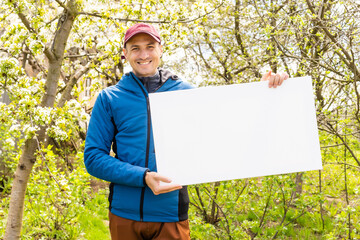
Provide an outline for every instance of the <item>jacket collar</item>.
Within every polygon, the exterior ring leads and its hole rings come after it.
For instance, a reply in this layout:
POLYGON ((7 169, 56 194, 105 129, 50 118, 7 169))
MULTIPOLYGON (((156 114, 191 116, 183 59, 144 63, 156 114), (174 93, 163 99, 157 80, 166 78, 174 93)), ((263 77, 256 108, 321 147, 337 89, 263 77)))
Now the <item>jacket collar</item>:
MULTIPOLYGON (((147 91, 138 77, 137 78, 133 72, 129 72, 129 73, 124 74, 121 79, 117 84, 116 86, 122 88, 123 88, 129 91, 142 94, 143 91, 148 95, 147 91), (141 87, 143 90, 142 92, 141 87)), ((178 76, 173 74, 168 70, 162 68, 158 68, 160 76, 160 80, 161 84, 163 84, 167 81, 172 79, 173 80, 178 80, 178 76)))

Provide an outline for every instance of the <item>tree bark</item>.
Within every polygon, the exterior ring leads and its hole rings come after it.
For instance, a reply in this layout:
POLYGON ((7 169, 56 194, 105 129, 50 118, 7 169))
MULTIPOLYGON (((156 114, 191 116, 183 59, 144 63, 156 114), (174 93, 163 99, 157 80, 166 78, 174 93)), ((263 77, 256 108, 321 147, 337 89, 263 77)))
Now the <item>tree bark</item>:
MULTIPOLYGON (((10 178, 10 171, 6 164, 6 163, 5 159, 1 158, 0 159, 0 192, 3 191, 4 187, 4 181, 6 181, 6 179, 10 178)), ((6 91, 6 89, 2 95, 1 94, 0 102, 7 104, 11 103, 8 95, 6 91)), ((0 151, 2 150, 2 146, 0 142, 0 151)))
MULTIPOLYGON (((14 177, 10 200, 10 204, 4 240, 9 240, 20 239, 21 233, 24 204, 26 189, 33 166, 36 160, 35 153, 39 146, 44 140, 46 131, 46 127, 42 126, 36 134, 36 137, 26 140, 22 152, 14 177)), ((69 0, 62 16, 60 17, 57 30, 53 40, 53 44, 51 49, 46 49, 45 54, 49 60, 49 64, 47 78, 45 86, 45 93, 42 99, 41 106, 44 107, 53 107, 57 91, 58 82, 66 44, 75 19, 77 14, 75 0, 69 0)), ((18 16, 29 31, 36 34, 36 29, 32 28, 26 17, 16 3, 9 1, 18 12, 18 16)))
POLYGON ((295 198, 299 198, 301 196, 303 188, 302 189, 303 185, 303 174, 304 174, 302 171, 301 173, 297 173, 296 176, 295 182, 296 186, 295 194, 295 198))

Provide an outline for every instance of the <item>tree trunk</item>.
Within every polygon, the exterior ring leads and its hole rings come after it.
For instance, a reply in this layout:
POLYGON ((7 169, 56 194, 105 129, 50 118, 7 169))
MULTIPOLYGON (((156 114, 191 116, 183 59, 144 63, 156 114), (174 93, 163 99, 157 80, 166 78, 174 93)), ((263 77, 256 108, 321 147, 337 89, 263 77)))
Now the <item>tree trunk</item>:
MULTIPOLYGON (((9 174, 10 170, 9 169, 6 165, 5 159, 1 158, 0 159, 0 192, 3 190, 4 184, 3 180, 5 180, 9 178, 9 174)), ((0 102, 7 104, 11 103, 8 95, 6 91, 5 89, 5 91, 2 95, 0 99, 0 102)), ((2 149, 1 143, 0 142, 0 152, 2 149)))
MULTIPOLYGON (((20 239, 25 196, 26 189, 30 174, 36 159, 35 157, 35 153, 38 148, 38 144, 42 143, 45 137, 46 127, 41 127, 36 136, 38 137, 26 140, 14 177, 10 200, 10 204, 4 240, 20 239)), ((49 61, 48 73, 45 88, 45 93, 42 99, 41 106, 44 107, 52 107, 54 106, 61 66, 63 59, 65 47, 77 13, 76 8, 75 0, 71 0, 67 2, 67 6, 59 20, 58 27, 53 40, 52 49, 46 49, 45 53, 49 61)), ((30 32, 36 33, 36 29, 33 29, 26 17, 17 6, 16 3, 13 3, 14 8, 18 11, 18 16, 30 32)))
MULTIPOLYGON (((4 158, 0 158, 0 194, 3 190, 4 192, 6 182, 10 177, 10 171, 6 164, 6 160, 4 158)), ((0 142, 0 151, 2 151, 2 146, 0 142)))
POLYGON ((298 198, 300 197, 302 193, 303 179, 303 174, 305 173, 301 172, 299 173, 297 173, 296 176, 295 182, 296 186, 295 197, 298 198))
MULTIPOLYGON (((35 158, 34 154, 37 148, 37 143, 35 139, 26 140, 23 152, 20 158, 19 163, 14 176, 13 185, 11 193, 10 205, 7 222, 6 230, 4 240, 20 239, 21 230, 24 204, 25 194, 26 189, 30 173, 35 162, 35 158)), ((40 130, 43 134, 45 132, 40 130)))
POLYGON ((2 95, 0 101, 1 102, 6 103, 4 104, 9 104, 10 103, 10 99, 8 93, 7 95, 6 89, 5 91, 2 95))

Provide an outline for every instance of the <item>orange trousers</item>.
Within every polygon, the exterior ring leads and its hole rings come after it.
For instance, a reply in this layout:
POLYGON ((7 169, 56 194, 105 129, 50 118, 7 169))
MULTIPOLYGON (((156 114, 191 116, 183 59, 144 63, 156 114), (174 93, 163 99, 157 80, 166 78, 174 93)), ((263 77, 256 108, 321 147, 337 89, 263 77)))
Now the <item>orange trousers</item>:
POLYGON ((189 220, 182 221, 178 222, 143 222, 135 221, 127 219, 117 216, 113 214, 109 210, 109 224, 111 236, 112 240, 190 240, 189 220))

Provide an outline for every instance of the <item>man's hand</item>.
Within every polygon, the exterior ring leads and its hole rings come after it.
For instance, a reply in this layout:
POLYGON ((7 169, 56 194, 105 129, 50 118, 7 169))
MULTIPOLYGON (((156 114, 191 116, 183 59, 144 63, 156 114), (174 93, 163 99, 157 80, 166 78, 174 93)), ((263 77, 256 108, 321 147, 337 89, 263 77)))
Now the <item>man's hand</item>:
POLYGON ((148 187, 152 190, 155 195, 159 195, 160 194, 169 192, 183 188, 181 187, 183 186, 176 184, 169 184, 162 186, 160 186, 160 182, 170 183, 171 181, 170 179, 159 174, 155 172, 147 172, 145 177, 145 181, 148 187))
POLYGON ((289 75, 286 73, 279 73, 275 74, 270 70, 269 72, 264 74, 261 79, 261 81, 269 81, 269 88, 273 87, 274 88, 281 85, 283 82, 285 80, 289 78, 289 75))

